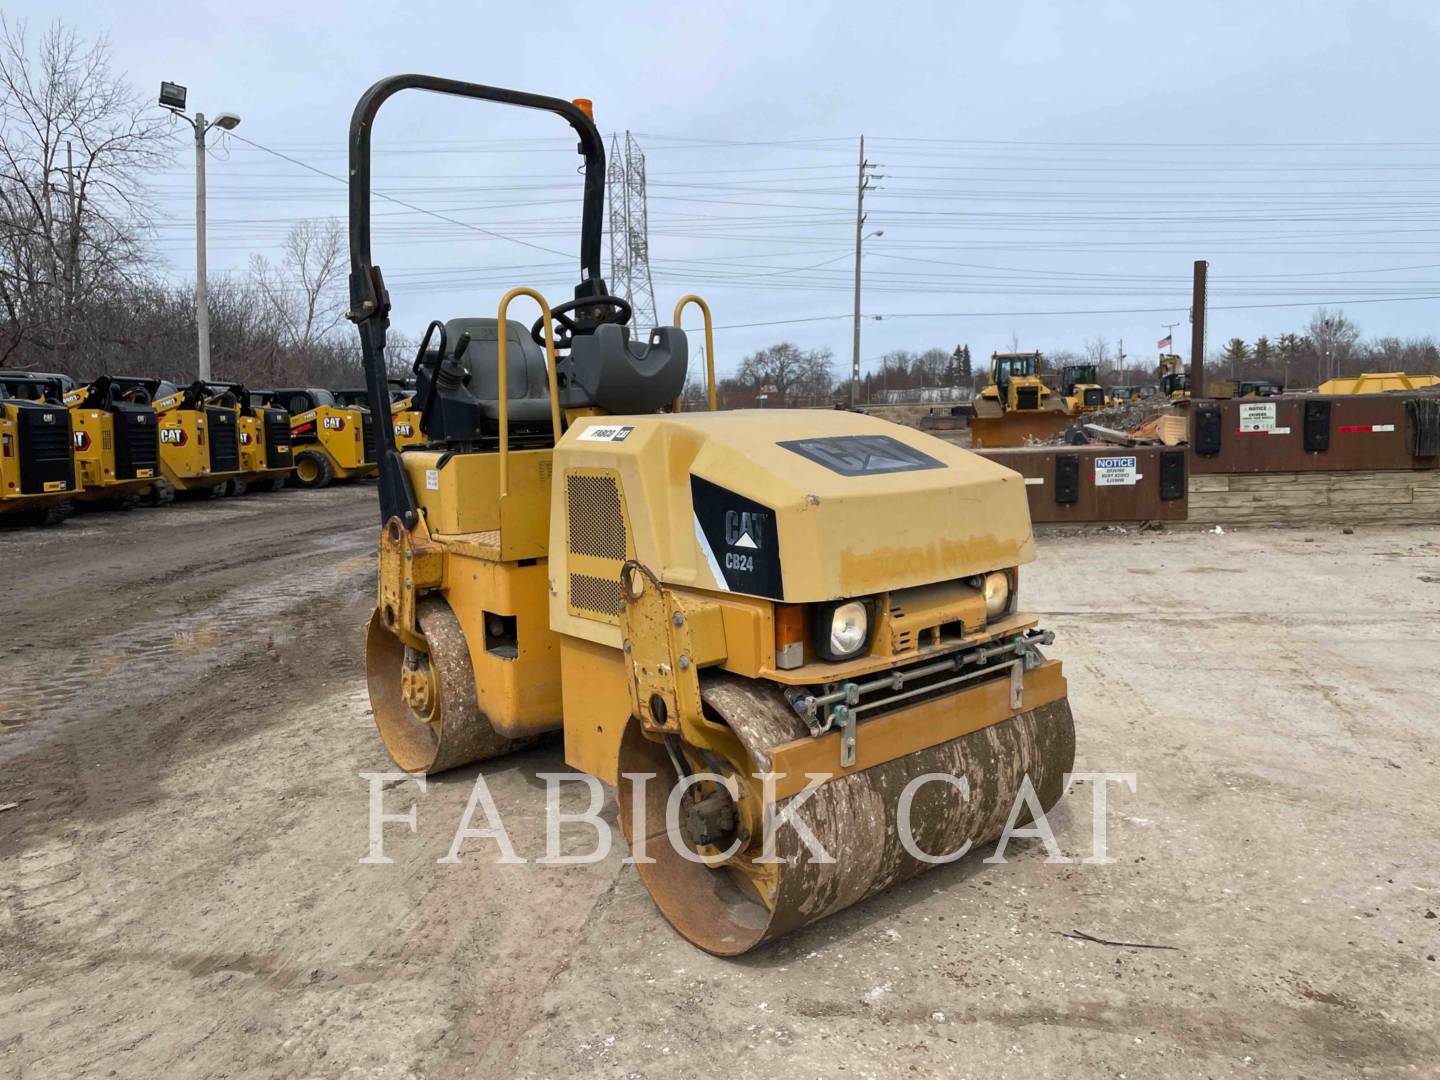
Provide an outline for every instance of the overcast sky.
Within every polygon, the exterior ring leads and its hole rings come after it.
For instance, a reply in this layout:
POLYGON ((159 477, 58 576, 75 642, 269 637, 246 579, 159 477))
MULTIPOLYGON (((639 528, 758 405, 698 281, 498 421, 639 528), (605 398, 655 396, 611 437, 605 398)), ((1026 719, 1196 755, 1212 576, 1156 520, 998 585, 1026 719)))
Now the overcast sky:
MULTIPOLYGON (((348 117, 361 90, 383 75, 415 70, 564 97, 592 97, 602 131, 631 130, 648 156, 651 255, 662 317, 683 292, 701 291, 717 314, 720 368, 777 339, 834 350, 840 370, 849 366, 857 137, 885 178, 868 198, 865 288, 862 362, 872 369, 885 351, 969 343, 977 358, 999 348, 1075 349, 1100 336, 1148 361, 1169 322, 1184 353, 1191 261, 1209 259, 1212 279, 1210 344, 1300 327, 1318 303, 1340 304, 1367 334, 1434 334, 1437 299, 1395 300, 1440 295, 1440 142, 1434 105, 1440 4, 1429 2, 1056 2, 859 4, 489 3, 82 3, 6 3, 5 10, 40 24, 57 14, 87 33, 108 32, 118 65, 147 93, 165 78, 189 85, 191 108, 241 114, 240 136, 342 177, 348 117)), ((502 240, 390 205, 377 204, 377 260, 387 272, 399 328, 415 334, 430 318, 490 313, 509 284, 536 284, 558 303, 573 287, 579 230, 577 159, 563 123, 546 115, 408 94, 386 106, 377 129, 377 189, 525 243, 502 240)), ((295 218, 345 215, 344 185, 232 139, 210 158, 211 273, 243 273, 252 252, 273 257, 295 218)), ((155 178, 162 211, 156 249, 167 277, 193 276, 193 162, 177 153, 175 169, 155 178)))

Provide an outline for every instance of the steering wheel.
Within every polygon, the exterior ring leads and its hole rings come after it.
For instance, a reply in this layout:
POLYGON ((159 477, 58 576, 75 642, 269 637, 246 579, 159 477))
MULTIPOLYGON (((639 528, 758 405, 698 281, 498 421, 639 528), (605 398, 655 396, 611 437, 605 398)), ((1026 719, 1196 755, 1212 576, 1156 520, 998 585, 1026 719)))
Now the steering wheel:
MULTIPOLYGON (((581 327, 573 320, 565 313, 582 308, 599 307, 613 309, 613 315, 609 314, 599 320, 604 323, 628 324, 632 315, 632 308, 629 302, 619 296, 605 295, 570 300, 552 308, 550 314, 561 329, 556 336, 556 351, 569 349, 575 335, 581 333, 581 327)), ((533 324, 531 331, 532 340, 543 348, 545 344, 545 321, 543 316, 533 324)))

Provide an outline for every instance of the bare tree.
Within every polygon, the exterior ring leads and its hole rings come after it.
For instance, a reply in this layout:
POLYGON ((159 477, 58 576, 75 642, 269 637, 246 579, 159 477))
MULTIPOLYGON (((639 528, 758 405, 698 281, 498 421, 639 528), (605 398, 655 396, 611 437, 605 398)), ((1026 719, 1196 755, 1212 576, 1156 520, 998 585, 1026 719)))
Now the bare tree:
POLYGON ((149 112, 123 75, 113 73, 108 42, 103 36, 88 44, 58 19, 34 42, 24 21, 10 21, 0 14, 0 232, 0 306, 5 318, 0 345, 0 364, 26 344, 44 352, 63 371, 70 348, 98 329, 78 319, 83 300, 138 280, 150 206, 142 181, 144 174, 170 157, 171 137, 164 119, 149 112))
POLYGON ((1334 377, 1346 366, 1354 354, 1360 335, 1359 328, 1339 310, 1334 311, 1321 307, 1314 313, 1307 327, 1307 335, 1316 350, 1319 370, 1317 380, 1321 382, 1334 377))
POLYGON ((833 355, 829 349, 803 350, 788 342, 759 350, 744 359, 739 367, 738 378, 758 392, 775 395, 782 407, 794 399, 823 397, 831 393, 834 385, 833 355))
POLYGON ((1107 340, 1103 337, 1097 337, 1084 342, 1084 353, 1086 362, 1096 365, 1097 372, 1103 374, 1111 367, 1111 348, 1107 340))
POLYGON ((333 333, 344 317, 346 302, 344 293, 346 249, 344 232, 338 220, 331 218, 322 220, 303 219, 290 228, 284 247, 284 262, 277 267, 258 254, 251 257, 250 275, 280 340, 288 346, 304 351, 310 349, 333 333))

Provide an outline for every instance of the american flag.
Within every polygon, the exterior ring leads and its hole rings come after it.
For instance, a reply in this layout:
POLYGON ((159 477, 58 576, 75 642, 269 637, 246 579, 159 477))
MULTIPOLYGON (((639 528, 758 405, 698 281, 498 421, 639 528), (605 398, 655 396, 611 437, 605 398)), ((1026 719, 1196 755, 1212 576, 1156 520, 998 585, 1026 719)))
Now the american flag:
POLYGON ((1172 347, 1172 335, 1168 335, 1164 338, 1160 339, 1157 343, 1157 348, 1162 349, 1167 349, 1172 347))

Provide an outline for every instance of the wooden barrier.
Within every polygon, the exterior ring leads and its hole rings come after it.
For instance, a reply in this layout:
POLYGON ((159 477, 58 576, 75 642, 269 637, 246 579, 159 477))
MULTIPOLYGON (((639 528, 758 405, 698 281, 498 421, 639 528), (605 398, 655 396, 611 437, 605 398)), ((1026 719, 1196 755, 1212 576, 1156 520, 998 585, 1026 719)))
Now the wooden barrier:
POLYGON ((1047 447, 990 449, 975 452, 1021 473, 1025 477, 1032 521, 1038 524, 1067 523, 1071 524, 1161 521, 1185 521, 1187 516, 1186 454, 1184 448, 1146 447, 1124 449, 1106 446, 1061 446, 1047 447))

